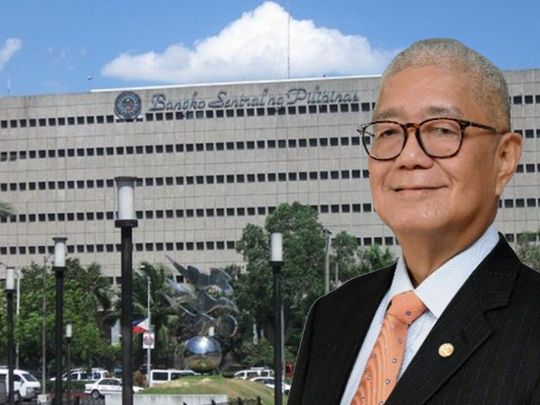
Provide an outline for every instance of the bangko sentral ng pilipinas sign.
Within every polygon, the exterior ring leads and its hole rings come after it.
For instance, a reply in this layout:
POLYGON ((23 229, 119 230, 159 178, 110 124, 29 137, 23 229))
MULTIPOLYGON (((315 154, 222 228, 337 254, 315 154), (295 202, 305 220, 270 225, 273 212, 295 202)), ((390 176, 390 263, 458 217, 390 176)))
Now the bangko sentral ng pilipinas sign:
POLYGON ((285 94, 279 95, 272 95, 266 87, 260 94, 252 95, 229 95, 227 91, 219 91, 214 98, 206 99, 201 98, 196 90, 193 92, 191 97, 179 100, 170 100, 165 93, 156 93, 151 95, 149 107, 148 111, 181 111, 190 110, 213 109, 241 108, 246 107, 274 107, 289 106, 299 104, 333 104, 359 102, 357 92, 351 91, 340 92, 332 90, 321 90, 319 86, 315 86, 312 91, 302 88, 291 88, 285 94))

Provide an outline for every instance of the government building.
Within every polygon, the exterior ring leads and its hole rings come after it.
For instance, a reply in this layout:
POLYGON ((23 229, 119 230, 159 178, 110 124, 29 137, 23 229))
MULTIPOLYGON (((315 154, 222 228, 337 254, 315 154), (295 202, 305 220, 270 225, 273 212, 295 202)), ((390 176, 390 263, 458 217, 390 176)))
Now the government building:
MULTIPOLYGON (((66 236, 69 256, 79 258, 83 266, 97 261, 113 283, 119 282, 120 272, 120 230, 115 228, 116 204, 115 176, 135 176, 139 178, 135 191, 135 208, 139 226, 133 230, 134 266, 144 260, 153 263, 166 262, 167 254, 181 263, 194 265, 204 270, 233 263, 242 265, 242 258, 234 249, 247 223, 263 225, 265 218, 281 203, 298 201, 316 210, 323 225, 334 234, 343 230, 357 237, 361 246, 382 245, 394 249, 397 243, 389 229, 384 226, 373 209, 370 196, 366 155, 356 128, 371 119, 380 78, 374 76, 118 89, 96 90, 85 93, 0 98, 0 200, 11 204, 17 212, 0 222, 0 263, 18 267, 50 260, 54 237, 66 236)), ((518 172, 501 199, 496 228, 514 245, 522 233, 532 232, 538 241, 540 225, 540 69, 505 72, 511 95, 513 129, 524 136, 524 149, 518 172)))

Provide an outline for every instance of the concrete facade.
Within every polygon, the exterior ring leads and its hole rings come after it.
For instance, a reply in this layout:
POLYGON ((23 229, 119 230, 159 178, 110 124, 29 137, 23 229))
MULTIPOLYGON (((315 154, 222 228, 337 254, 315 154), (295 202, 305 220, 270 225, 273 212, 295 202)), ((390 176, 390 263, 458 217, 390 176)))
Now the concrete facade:
MULTIPOLYGON (((298 201, 317 209, 321 222, 334 234, 344 230, 358 237, 363 247, 374 244, 395 247, 395 240, 373 211, 369 191, 367 161, 356 127, 370 119, 377 92, 379 77, 353 77, 128 89, 124 89, 97 91, 87 93, 0 98, 0 201, 12 203, 17 214, 0 223, 0 262, 23 267, 34 261, 41 264, 52 251, 52 236, 67 236, 68 255, 79 258, 84 265, 97 261, 112 280, 120 275, 119 230, 114 227, 116 195, 113 179, 117 176, 136 176, 141 179, 135 191, 135 206, 140 225, 134 231, 134 261, 165 262, 165 255, 170 255, 178 261, 204 268, 243 262, 233 248, 247 223, 262 225, 266 216, 280 203, 298 201)), ((540 69, 506 72, 512 100, 513 128, 524 135, 524 151, 518 172, 501 200, 496 227, 513 243, 524 232, 535 232, 537 239, 540 223, 540 69)))

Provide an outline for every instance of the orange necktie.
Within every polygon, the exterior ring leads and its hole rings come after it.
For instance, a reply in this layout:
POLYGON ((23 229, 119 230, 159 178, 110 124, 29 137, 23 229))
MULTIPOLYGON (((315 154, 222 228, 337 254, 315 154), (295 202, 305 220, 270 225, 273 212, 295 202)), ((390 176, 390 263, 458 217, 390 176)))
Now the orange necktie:
POLYGON ((397 295, 392 298, 390 306, 386 313, 381 330, 368 361, 355 396, 350 405, 382 405, 386 401, 396 384, 403 358, 405 343, 408 327, 426 310, 425 306, 412 290, 397 295))

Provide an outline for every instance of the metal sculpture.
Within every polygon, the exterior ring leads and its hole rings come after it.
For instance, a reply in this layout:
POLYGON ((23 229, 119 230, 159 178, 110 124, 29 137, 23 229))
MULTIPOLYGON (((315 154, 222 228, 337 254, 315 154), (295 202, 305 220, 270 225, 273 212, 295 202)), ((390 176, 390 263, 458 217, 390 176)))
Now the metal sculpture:
POLYGON ((196 336, 188 340, 185 344, 184 356, 187 367, 199 372, 208 372, 218 367, 222 358, 222 352, 219 342, 213 335, 224 338, 233 337, 237 330, 237 321, 233 315, 239 311, 236 306, 229 298, 234 293, 230 283, 231 278, 223 269, 211 268, 209 275, 192 266, 184 267, 167 255, 167 258, 178 272, 182 275, 186 283, 181 285, 172 279, 168 280, 175 294, 171 296, 165 295, 166 300, 186 318, 196 336))

